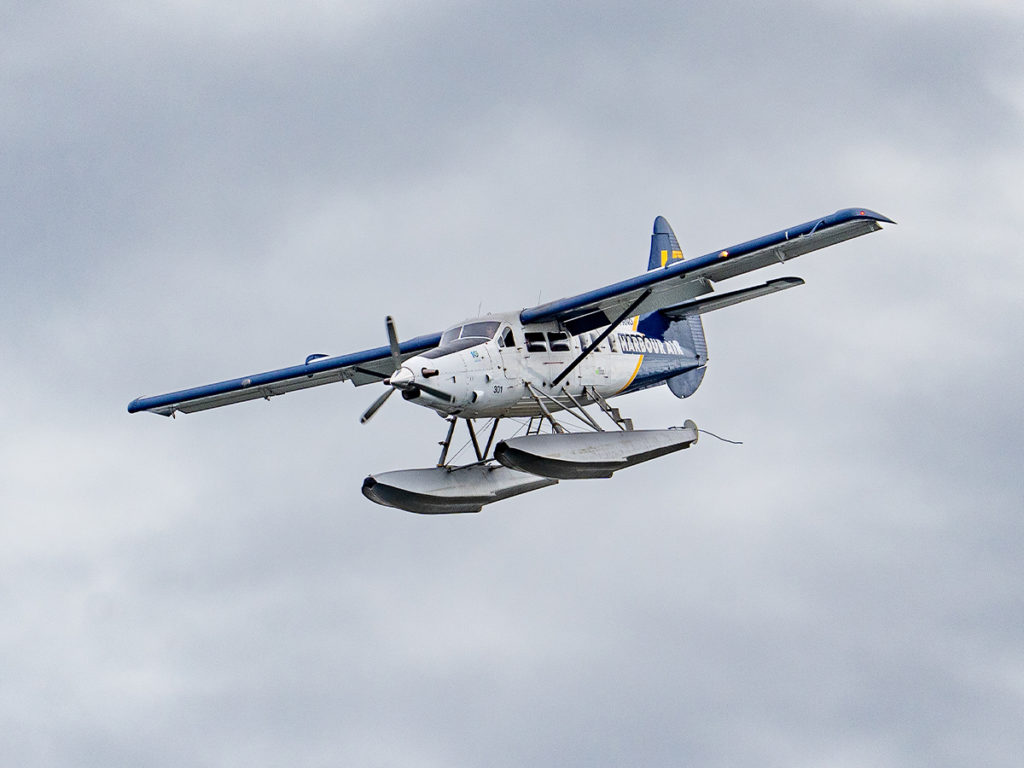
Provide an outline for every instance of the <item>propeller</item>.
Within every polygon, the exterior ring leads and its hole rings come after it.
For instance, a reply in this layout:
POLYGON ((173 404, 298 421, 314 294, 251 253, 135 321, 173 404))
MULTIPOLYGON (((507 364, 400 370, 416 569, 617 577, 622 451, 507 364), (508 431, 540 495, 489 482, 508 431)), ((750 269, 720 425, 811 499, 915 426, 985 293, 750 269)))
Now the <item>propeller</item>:
POLYGON ((391 395, 395 391, 393 387, 389 387, 382 395, 378 397, 364 413, 360 416, 360 423, 363 424, 367 422, 383 405, 391 395))
POLYGON ((416 396, 421 391, 448 402, 453 402, 454 398, 450 394, 423 384, 415 383, 415 376, 408 368, 403 368, 399 341, 394 321, 391 316, 386 316, 386 326, 393 369, 393 373, 389 376, 373 370, 356 366, 355 371, 381 379, 384 384, 388 386, 387 391, 380 395, 360 417, 360 423, 365 424, 384 404, 397 388, 416 396))

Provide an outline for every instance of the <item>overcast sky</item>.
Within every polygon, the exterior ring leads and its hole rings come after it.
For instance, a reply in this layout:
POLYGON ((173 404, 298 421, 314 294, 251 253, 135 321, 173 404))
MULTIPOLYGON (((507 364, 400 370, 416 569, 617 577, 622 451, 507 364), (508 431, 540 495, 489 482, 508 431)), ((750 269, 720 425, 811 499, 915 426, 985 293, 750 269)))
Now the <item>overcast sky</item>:
POLYGON ((0 4, 0 357, 0 760, 4 765, 209 766, 1013 766, 1024 753, 1024 499, 1021 399, 1024 196, 1024 10, 1011 0, 630 4, 384 2, 45 2, 0 4), (701 391, 681 402, 663 388, 617 401, 643 428, 695 422, 745 445, 702 439, 695 448, 598 481, 568 482, 463 516, 422 517, 370 504, 358 491, 367 473, 433 463, 445 425, 433 414, 394 398, 367 427, 356 420, 378 391, 344 384, 174 419, 125 412, 129 399, 383 344, 385 314, 394 314, 402 337, 434 331, 478 311, 516 309, 630 277, 644 270, 654 216, 670 219, 688 256, 726 247, 849 206, 870 206, 900 224, 751 277, 803 276, 807 286, 706 316, 711 363, 701 391))

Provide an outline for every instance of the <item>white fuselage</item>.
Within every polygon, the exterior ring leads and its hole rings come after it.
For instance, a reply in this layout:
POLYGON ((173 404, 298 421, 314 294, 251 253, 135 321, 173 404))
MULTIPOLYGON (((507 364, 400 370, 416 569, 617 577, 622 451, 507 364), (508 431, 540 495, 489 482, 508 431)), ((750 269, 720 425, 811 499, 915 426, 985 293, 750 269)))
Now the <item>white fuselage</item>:
POLYGON ((444 414, 452 414, 465 418, 480 418, 542 415, 538 397, 551 412, 572 404, 569 396, 585 400, 585 389, 591 387, 606 399, 630 389, 644 360, 642 349, 674 354, 671 342, 644 339, 636 330, 637 318, 626 320, 577 366, 555 386, 553 382, 605 328, 574 337, 567 334, 554 323, 523 326, 514 312, 470 320, 446 332, 437 348, 403 361, 401 373, 406 398, 444 414), (422 384, 450 395, 454 400, 449 403, 417 388, 415 384, 422 384))

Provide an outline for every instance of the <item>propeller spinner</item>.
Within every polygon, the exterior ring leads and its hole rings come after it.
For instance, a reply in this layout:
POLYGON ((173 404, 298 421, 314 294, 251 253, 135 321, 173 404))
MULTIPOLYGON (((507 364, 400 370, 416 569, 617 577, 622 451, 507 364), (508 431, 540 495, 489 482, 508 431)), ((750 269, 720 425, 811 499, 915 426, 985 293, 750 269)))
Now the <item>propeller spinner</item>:
POLYGON ((391 355, 393 371, 389 377, 377 371, 359 367, 354 370, 382 379, 388 389, 373 402, 360 418, 360 423, 365 424, 384 404, 396 389, 415 395, 421 391, 447 402, 453 402, 454 398, 445 392, 415 381, 415 375, 409 368, 402 365, 400 346, 394 322, 392 316, 386 316, 386 327, 391 355))

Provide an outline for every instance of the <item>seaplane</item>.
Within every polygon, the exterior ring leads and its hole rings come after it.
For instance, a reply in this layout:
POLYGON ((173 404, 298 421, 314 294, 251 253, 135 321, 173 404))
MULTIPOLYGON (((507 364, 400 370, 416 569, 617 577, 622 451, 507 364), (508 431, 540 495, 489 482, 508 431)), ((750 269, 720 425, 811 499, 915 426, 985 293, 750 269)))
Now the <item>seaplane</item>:
POLYGON ((359 419, 366 424, 397 390, 407 402, 433 410, 447 421, 436 465, 370 474, 362 483, 363 496, 379 504, 421 514, 480 512, 484 505, 550 486, 562 480, 611 477, 617 471, 691 447, 701 432, 692 420, 662 429, 637 429, 609 400, 663 384, 677 399, 693 396, 702 382, 709 359, 701 315, 804 284, 799 277, 777 277, 761 284, 717 292, 718 283, 878 230, 893 220, 865 208, 849 208, 752 240, 686 259, 670 224, 660 215, 654 221, 647 270, 640 275, 576 295, 525 308, 465 319, 444 330, 401 341, 392 316, 385 319, 388 345, 342 355, 309 354, 301 364, 159 395, 135 398, 128 406, 129 414, 144 411, 166 416, 205 410, 343 381, 385 387, 359 419), (460 420, 469 432, 462 449, 451 451, 460 420), (471 444, 472 450, 460 464, 458 458, 471 444))

